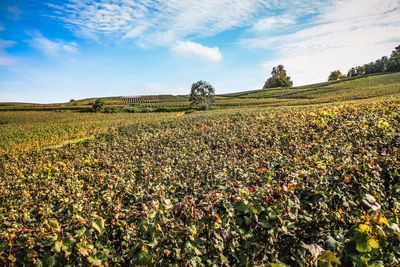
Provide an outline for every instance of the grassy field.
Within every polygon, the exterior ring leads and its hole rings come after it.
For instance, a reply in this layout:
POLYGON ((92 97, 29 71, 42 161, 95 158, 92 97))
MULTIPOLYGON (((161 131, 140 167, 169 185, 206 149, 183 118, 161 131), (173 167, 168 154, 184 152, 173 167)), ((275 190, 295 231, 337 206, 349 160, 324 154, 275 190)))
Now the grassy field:
MULTIPOLYGON (((235 107, 272 106, 284 106, 304 105, 335 102, 348 100, 361 99, 400 94, 400 73, 391 73, 393 74, 377 75, 341 81, 329 82, 291 88, 277 88, 242 92, 229 94, 217 95, 215 98, 214 108, 219 109, 235 107)), ((190 104, 188 96, 158 95, 151 96, 125 97, 108 97, 102 98, 106 108, 116 108, 120 111, 131 112, 174 111, 188 109, 190 104)), ((65 111, 90 111, 91 105, 95 102, 96 98, 89 98, 91 99, 74 100, 67 103, 42 105, 38 104, 18 103, 0 103, 0 111, 30 110, 65 111)))
MULTIPOLYGON (((218 266, 389 266, 400 265, 400 171, 400 74, 388 74, 335 83, 327 83, 289 89, 260 90, 217 96, 216 110, 192 112, 94 114, 90 113, 34 111, 0 111, 0 128, 2 155, 0 161, 0 261, 5 265, 20 264, 44 266, 105 266, 109 265, 218 266)), ((161 97, 148 97, 156 105, 163 104, 161 97)), ((179 96, 165 103, 181 103, 185 96, 179 96)))

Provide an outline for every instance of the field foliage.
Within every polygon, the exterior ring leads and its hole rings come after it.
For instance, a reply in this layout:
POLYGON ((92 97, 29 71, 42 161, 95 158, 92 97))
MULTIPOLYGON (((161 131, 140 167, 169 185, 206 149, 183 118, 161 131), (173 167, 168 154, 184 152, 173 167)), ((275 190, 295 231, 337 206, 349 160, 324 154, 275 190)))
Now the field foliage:
POLYGON ((146 121, 137 121, 98 135, 94 139, 53 148, 26 152, 11 151, 0 157, 0 261, 5 265, 21 263, 51 266, 78 265, 152 265, 207 266, 250 265, 293 266, 378 266, 399 264, 400 252, 399 205, 400 197, 400 126, 399 99, 354 104, 273 109, 199 112, 188 114, 149 114, 146 121))
POLYGON ((14 150, 25 151, 32 148, 41 148, 56 145, 60 143, 78 138, 86 138, 98 133, 106 132, 114 128, 152 120, 157 120, 165 118, 179 116, 180 113, 168 114, 159 114, 156 116, 149 114, 129 114, 125 113, 111 114, 60 112, 38 111, 9 111, 5 112, 0 112, 0 155, 14 150))

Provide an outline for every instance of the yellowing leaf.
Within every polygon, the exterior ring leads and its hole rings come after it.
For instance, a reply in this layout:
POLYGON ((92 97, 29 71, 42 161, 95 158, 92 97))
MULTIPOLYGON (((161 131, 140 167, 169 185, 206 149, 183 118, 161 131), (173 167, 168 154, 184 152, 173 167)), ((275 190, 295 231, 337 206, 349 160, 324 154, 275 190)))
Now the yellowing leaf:
POLYGON ((362 237, 357 240, 356 241, 356 247, 357 251, 362 252, 369 252, 373 249, 372 248, 369 243, 366 237, 362 237))
POLYGON ((362 233, 363 232, 367 233, 371 231, 371 227, 365 224, 361 224, 359 225, 359 229, 362 233))
POLYGON ((330 251, 322 251, 319 257, 318 256, 318 260, 325 261, 325 262, 334 263, 340 265, 341 263, 337 257, 336 258, 336 254, 330 251))
POLYGON ((388 220, 382 215, 381 215, 378 220, 378 224, 382 225, 383 224, 388 225, 388 220))
POLYGON ((86 257, 90 255, 91 250, 86 248, 82 248, 77 251, 83 256, 86 257))
POLYGON ((60 252, 61 250, 62 245, 62 241, 56 241, 54 245, 54 249, 56 252, 60 252))
POLYGON ((10 262, 15 262, 17 260, 11 253, 8 257, 8 260, 12 261, 10 262))
POLYGON ((375 249, 375 248, 379 248, 379 245, 378 240, 373 237, 368 240, 368 245, 375 249))
POLYGON ((89 262, 90 263, 94 266, 101 266, 102 262, 101 260, 96 258, 90 257, 87 258, 89 262))

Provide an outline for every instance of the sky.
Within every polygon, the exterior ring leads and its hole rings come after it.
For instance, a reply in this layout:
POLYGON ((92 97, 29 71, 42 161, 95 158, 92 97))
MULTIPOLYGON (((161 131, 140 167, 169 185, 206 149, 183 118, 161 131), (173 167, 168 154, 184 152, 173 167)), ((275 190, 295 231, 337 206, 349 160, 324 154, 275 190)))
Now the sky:
POLYGON ((400 1, 386 0, 184 0, 0 0, 0 102, 23 102, 46 103, 66 102, 72 99, 107 96, 126 96, 168 94, 188 94, 192 83, 201 80, 209 81, 215 88, 217 94, 262 88, 273 67, 282 63, 296 86, 326 81, 331 71, 338 69, 345 73, 352 67, 368 63, 391 53, 400 43, 400 1))

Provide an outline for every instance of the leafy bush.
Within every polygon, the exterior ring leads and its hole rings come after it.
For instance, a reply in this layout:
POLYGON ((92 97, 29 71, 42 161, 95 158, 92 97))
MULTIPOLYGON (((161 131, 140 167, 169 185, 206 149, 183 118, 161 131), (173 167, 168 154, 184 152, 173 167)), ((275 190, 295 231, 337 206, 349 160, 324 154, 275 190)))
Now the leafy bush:
POLYGON ((94 103, 92 106, 93 113, 94 112, 100 112, 102 110, 104 103, 102 99, 100 98, 98 98, 94 103))
POLYGON ((115 107, 107 107, 104 109, 104 113, 115 113, 120 111, 121 110, 115 107))

